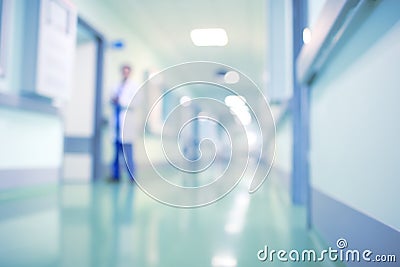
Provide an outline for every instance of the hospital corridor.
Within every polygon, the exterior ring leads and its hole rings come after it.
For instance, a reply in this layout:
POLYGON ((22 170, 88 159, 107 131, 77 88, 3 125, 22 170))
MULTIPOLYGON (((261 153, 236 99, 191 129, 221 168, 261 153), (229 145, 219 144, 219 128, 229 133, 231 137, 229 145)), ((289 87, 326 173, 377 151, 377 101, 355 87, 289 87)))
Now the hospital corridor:
POLYGON ((400 0, 42 0, 0 0, 0 267, 148 267, 363 266, 400 266, 400 118, 400 0))

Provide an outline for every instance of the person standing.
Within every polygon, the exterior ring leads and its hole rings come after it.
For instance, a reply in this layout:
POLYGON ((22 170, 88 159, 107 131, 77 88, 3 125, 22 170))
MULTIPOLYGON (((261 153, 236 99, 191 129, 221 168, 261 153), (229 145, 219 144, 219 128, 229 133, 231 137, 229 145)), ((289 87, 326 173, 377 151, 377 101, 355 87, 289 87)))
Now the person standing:
MULTIPOLYGON (((132 69, 130 65, 123 65, 121 68, 122 80, 115 88, 112 94, 111 100, 114 111, 114 154, 114 158, 112 166, 112 172, 111 181, 119 182, 121 176, 120 165, 121 158, 125 155, 124 165, 126 166, 131 181, 133 181, 135 175, 136 167, 134 163, 134 155, 133 151, 134 149, 133 138, 130 138, 131 133, 123 137, 123 129, 125 117, 128 113, 130 118, 134 117, 132 113, 135 107, 131 104, 132 99, 140 87, 131 79, 132 69)), ((132 125, 126 124, 130 131, 135 130, 132 125)))

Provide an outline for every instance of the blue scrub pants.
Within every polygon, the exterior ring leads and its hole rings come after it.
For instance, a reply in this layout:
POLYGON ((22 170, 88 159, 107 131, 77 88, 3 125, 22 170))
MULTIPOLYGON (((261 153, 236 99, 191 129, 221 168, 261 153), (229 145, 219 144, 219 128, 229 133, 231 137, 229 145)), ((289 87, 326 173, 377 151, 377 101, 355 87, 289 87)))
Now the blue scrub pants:
POLYGON ((114 146, 115 152, 113 164, 112 169, 112 178, 118 181, 121 177, 120 166, 120 154, 125 155, 125 160, 123 164, 127 167, 130 179, 133 180, 135 173, 135 168, 133 156, 133 144, 127 143, 123 143, 119 140, 120 134, 120 119, 119 121, 121 109, 120 105, 115 105, 115 113, 116 129, 114 146))

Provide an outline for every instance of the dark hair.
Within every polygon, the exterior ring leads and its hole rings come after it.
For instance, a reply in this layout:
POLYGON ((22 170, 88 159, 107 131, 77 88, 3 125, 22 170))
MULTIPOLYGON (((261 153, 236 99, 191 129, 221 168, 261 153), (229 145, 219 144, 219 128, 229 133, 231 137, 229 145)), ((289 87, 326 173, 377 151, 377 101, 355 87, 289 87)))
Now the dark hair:
POLYGON ((121 66, 121 70, 128 69, 130 71, 132 71, 132 67, 130 66, 131 65, 125 64, 121 66))

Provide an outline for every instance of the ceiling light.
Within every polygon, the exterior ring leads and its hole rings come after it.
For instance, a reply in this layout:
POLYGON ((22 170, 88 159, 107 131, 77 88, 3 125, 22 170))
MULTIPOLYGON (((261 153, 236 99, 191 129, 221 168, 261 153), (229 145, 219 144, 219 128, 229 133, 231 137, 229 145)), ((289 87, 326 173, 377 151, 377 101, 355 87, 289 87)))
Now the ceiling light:
POLYGON ((234 84, 238 82, 239 82, 240 78, 239 74, 235 71, 229 71, 224 75, 224 79, 225 83, 230 84, 234 84))
POLYGON ((306 27, 305 29, 304 27, 303 34, 303 42, 304 44, 308 44, 311 40, 312 38, 312 34, 311 29, 306 27))
POLYGON ((209 28, 205 29, 195 29, 191 31, 190 35, 193 43, 197 46, 225 46, 228 42, 228 38, 227 34, 225 30, 221 28, 209 28))
POLYGON ((257 144, 258 140, 258 136, 253 132, 248 131, 247 133, 248 145, 252 147, 253 146, 257 144))
POLYGON ((182 96, 180 99, 180 104, 184 106, 185 107, 189 106, 190 104, 191 98, 188 96, 182 96))
POLYGON ((249 125, 252 121, 252 118, 249 112, 247 111, 232 109, 231 110, 236 117, 238 118, 240 123, 245 126, 249 125))
POLYGON ((249 125, 252 121, 252 119, 249 108, 246 104, 246 100, 243 96, 237 95, 229 95, 224 99, 225 103, 229 108, 230 106, 230 112, 238 118, 240 122, 244 125, 249 125))
POLYGON ((229 95, 227 96, 226 96, 224 101, 227 106, 232 107, 244 106, 246 101, 244 97, 239 95, 229 95))

